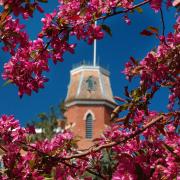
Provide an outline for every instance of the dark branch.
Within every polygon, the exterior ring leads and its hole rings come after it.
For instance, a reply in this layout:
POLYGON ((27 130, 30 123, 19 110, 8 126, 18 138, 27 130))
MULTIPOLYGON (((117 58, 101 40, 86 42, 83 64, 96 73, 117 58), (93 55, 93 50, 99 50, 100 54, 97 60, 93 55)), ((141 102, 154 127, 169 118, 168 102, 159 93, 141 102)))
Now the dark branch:
POLYGON ((161 18, 162 26, 162 35, 165 36, 165 24, 163 12, 161 7, 160 9, 161 18))
POLYGON ((96 19, 99 20, 100 20, 108 18, 116 15, 126 13, 133 10, 146 4, 150 2, 150 0, 145 0, 147 1, 144 1, 136 5, 135 5, 131 8, 120 11, 115 11, 111 14, 106 15, 96 19))
MULTIPOLYGON (((138 7, 140 7, 150 2, 150 0, 145 0, 147 1, 144 1, 136 5, 135 5, 131 8, 120 11, 113 11, 113 13, 111 14, 107 14, 109 15, 102 16, 96 19, 96 20, 100 20, 108 18, 116 15, 126 13, 137 8, 138 7)), ((69 33, 71 31, 73 27, 66 27, 62 29, 61 29, 59 33, 57 34, 60 35, 64 30, 68 30, 69 33)), ((48 43, 47 41, 47 44, 46 44, 44 49, 39 53, 41 53, 48 48, 51 42, 51 39, 48 43)))
POLYGON ((0 149, 4 151, 5 152, 7 152, 7 150, 1 145, 0 144, 0 149))
POLYGON ((68 160, 74 158, 78 158, 83 157, 91 153, 92 152, 97 152, 103 149, 112 147, 113 146, 114 146, 127 142, 127 141, 132 139, 143 132, 148 128, 152 126, 157 122, 163 119, 164 116, 162 115, 160 116, 159 116, 153 119, 152 121, 145 125, 140 129, 136 131, 129 136, 120 141, 108 143, 97 147, 94 146, 92 147, 88 150, 82 153, 76 154, 70 156, 62 157, 62 159, 68 160))

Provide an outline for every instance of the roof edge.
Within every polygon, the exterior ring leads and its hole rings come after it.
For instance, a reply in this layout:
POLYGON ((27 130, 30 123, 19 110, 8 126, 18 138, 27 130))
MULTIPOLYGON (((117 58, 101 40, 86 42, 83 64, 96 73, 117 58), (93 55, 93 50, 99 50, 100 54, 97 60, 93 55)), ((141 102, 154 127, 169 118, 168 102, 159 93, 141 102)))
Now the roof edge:
POLYGON ((114 102, 113 102, 106 100, 80 100, 76 99, 78 100, 68 101, 70 102, 65 102, 65 105, 67 108, 75 105, 93 105, 91 106, 98 105, 105 105, 113 109, 118 105, 114 102))
POLYGON ((83 65, 81 66, 71 70, 70 73, 73 74, 86 70, 89 70, 87 71, 92 70, 90 71, 95 70, 99 70, 99 71, 107 76, 110 76, 110 72, 109 71, 105 69, 100 66, 95 66, 87 65, 83 65))

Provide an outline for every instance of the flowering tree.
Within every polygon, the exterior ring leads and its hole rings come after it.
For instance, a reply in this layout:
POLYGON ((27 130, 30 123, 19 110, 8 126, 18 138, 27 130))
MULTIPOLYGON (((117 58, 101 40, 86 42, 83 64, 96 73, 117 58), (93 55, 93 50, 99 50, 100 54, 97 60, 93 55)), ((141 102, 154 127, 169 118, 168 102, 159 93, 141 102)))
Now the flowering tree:
MULTIPOLYGON (((163 27, 163 33, 160 35, 155 27, 150 27, 142 31, 141 34, 149 36, 155 34, 159 41, 159 45, 156 50, 148 53, 145 58, 138 62, 132 57, 126 65, 124 72, 128 80, 132 80, 137 76, 140 80, 139 87, 130 91, 125 86, 125 92, 126 98, 116 97, 120 105, 117 106, 112 115, 113 126, 106 129, 103 135, 95 141, 95 145, 88 149, 81 152, 77 151, 74 145, 74 138, 70 131, 55 135, 51 140, 47 140, 31 143, 29 139, 29 135, 34 132, 33 128, 21 128, 18 121, 12 116, 3 115, 0 119, 0 148, 4 151, 3 160, 4 168, 0 172, 0 179, 45 179, 45 177, 60 179, 112 179, 116 180, 123 179, 180 179, 180 160, 179 113, 178 109, 180 93, 180 79, 179 75, 180 69, 180 18, 177 16, 176 24, 174 26, 174 32, 170 32, 165 38, 164 29, 164 21, 162 7, 162 0, 146 0, 139 3, 131 0, 60 0, 58 9, 42 18, 43 26, 36 40, 30 41, 27 34, 23 29, 24 27, 18 18, 20 14, 26 19, 32 16, 35 9, 42 12, 41 3, 47 2, 47 0, 35 0, 31 2, 30 0, 0 0, 1 9, 0 20, 0 31, 1 37, 0 41, 4 44, 3 49, 6 52, 11 54, 11 58, 4 66, 4 71, 2 77, 9 83, 15 84, 19 89, 18 94, 21 98, 24 94, 30 95, 32 91, 37 91, 43 87, 47 79, 42 73, 49 70, 48 62, 50 58, 56 63, 63 60, 63 54, 68 51, 73 54, 75 49, 75 44, 69 44, 68 40, 70 36, 76 36, 78 40, 83 40, 90 44, 96 39, 102 39, 105 33, 111 33, 110 28, 104 24, 95 26, 93 22, 104 19, 120 14, 124 14, 124 19, 129 25, 128 13, 136 9, 141 10, 141 7, 147 4, 156 12, 160 10, 163 27), (167 113, 150 111, 148 106, 155 93, 162 88, 168 88, 170 93, 167 113), (124 117, 118 118, 118 114, 125 110, 127 113, 124 117)), ((166 4, 168 8, 178 7, 179 1, 166 0, 166 4)))

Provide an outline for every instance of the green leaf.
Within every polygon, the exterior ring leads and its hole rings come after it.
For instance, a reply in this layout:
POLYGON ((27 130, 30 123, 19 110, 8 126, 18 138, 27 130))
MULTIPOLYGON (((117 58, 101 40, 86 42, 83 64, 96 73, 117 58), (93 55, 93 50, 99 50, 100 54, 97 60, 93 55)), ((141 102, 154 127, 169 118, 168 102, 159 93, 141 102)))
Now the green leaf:
POLYGON ((7 80, 2 86, 2 87, 6 86, 14 81, 10 80, 7 80))
POLYGON ((29 163, 30 167, 33 168, 35 164, 35 160, 30 160, 29 163))
POLYGON ((138 7, 134 9, 139 13, 142 13, 143 11, 144 10, 140 7, 138 7))
POLYGON ((137 97, 138 96, 139 98, 142 94, 141 90, 140 89, 139 87, 138 89, 132 90, 131 93, 132 97, 137 97))
POLYGON ((174 152, 174 149, 170 146, 166 144, 164 144, 164 147, 171 152, 174 152))
POLYGON ((158 29, 155 27, 151 26, 150 25, 147 29, 151 31, 153 33, 158 34, 158 29))
POLYGON ((109 34, 111 37, 112 35, 112 33, 110 27, 104 24, 101 25, 101 26, 103 30, 109 34))
POLYGON ((86 14, 87 10, 86 8, 82 8, 80 12, 80 15, 83 16, 86 14))
POLYGON ((124 104, 124 105, 119 106, 119 112, 123 111, 128 109, 128 104, 124 104))

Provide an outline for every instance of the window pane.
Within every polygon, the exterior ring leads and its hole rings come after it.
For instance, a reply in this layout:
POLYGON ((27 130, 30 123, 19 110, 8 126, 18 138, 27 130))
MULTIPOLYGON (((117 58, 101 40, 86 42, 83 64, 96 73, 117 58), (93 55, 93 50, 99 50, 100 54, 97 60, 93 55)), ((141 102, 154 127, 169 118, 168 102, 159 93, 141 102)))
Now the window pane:
POLYGON ((92 115, 90 114, 88 114, 86 120, 86 138, 91 139, 92 137, 92 115))

